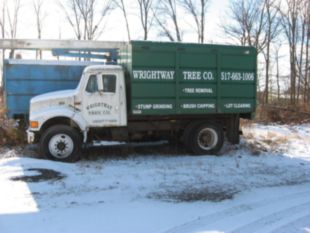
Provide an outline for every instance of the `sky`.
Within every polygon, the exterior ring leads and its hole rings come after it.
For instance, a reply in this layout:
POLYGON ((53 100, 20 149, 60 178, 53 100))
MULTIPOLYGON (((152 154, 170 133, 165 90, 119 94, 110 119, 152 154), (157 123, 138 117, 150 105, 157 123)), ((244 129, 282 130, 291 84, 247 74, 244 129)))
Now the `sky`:
MULTIPOLYGON (((42 31, 42 39, 76 39, 74 35, 74 31, 65 18, 64 12, 60 7, 58 1, 62 1, 65 2, 67 0, 44 0, 43 8, 44 16, 42 31)), ((225 17, 228 10, 229 0, 209 0, 206 17, 205 39, 207 43, 225 43, 226 41, 220 26, 227 18, 225 17)), ((33 6, 33 0, 21 0, 21 6, 19 16, 17 30, 17 39, 33 39, 37 38, 37 34, 35 12, 33 6)), ((102 35, 97 39, 105 41, 128 41, 127 34, 123 15, 120 9, 116 8, 108 15, 104 24, 104 30, 102 35)), ((140 20, 136 6, 137 0, 124 0, 127 9, 132 40, 143 40, 143 33, 140 20)), ((180 9, 179 14, 180 21, 182 21, 181 28, 184 28, 183 42, 197 42, 197 36, 194 29, 193 21, 190 15, 185 14, 180 9)), ((152 26, 149 35, 149 40, 159 41, 168 39, 159 36, 155 26, 152 26)), ((31 51, 22 51, 22 58, 34 59, 36 54, 31 51)), ((43 54, 45 59, 53 59, 49 51, 43 54)), ((8 2, 10 7, 12 8, 14 1, 10 0, 8 2)), ((1 77, 0 79, 0 86, 1 84, 1 77)), ((99 2, 103 0, 98 0, 99 2)))
MULTIPOLYGON (((46 14, 43 24, 43 28, 42 39, 59 39, 60 37, 63 39, 74 39, 74 35, 72 29, 68 24, 65 19, 63 12, 57 4, 58 0, 45 0, 44 7, 46 14)), ((220 24, 225 18, 229 0, 210 0, 206 18, 206 38, 207 42, 212 42, 219 43, 224 42, 224 37, 221 32, 220 24)), ((124 41, 128 40, 123 15, 119 9, 114 9, 109 15, 105 24, 105 29, 102 35, 99 39, 102 40, 124 41)), ((23 0, 21 10, 17 36, 19 38, 36 38, 37 33, 36 32, 34 12, 32 5, 32 0, 23 0)), ((132 39, 143 39, 142 29, 137 10, 135 9, 134 4, 135 0, 124 0, 128 8, 129 20, 132 39)), ((186 15, 180 11, 180 18, 184 19, 184 23, 183 27, 187 29, 184 34, 184 40, 188 42, 196 42, 197 40, 193 28, 193 22, 189 15, 186 15)), ((158 35, 153 25, 150 32, 150 40, 163 40, 158 35)))
MULTIPOLYGON (((230 0, 209 0, 206 17, 205 39, 206 43, 219 44, 226 44, 232 42, 225 35, 221 26, 229 21, 229 8, 230 0)), ((75 39, 74 33, 71 27, 66 20, 63 10, 59 7, 58 0, 43 0, 44 2, 43 9, 45 16, 43 23, 42 39, 75 39)), ((128 41, 127 33, 122 12, 117 8, 108 15, 104 24, 104 30, 102 34, 98 39, 105 41, 128 41)), ((29 39, 36 38, 37 36, 35 17, 33 6, 33 0, 21 0, 22 5, 20 11, 20 15, 17 33, 17 38, 24 39, 29 39)), ((143 40, 143 32, 137 9, 135 6, 137 0, 124 0, 128 13, 131 35, 131 39, 136 40, 143 40)), ((179 16, 181 24, 180 28, 185 28, 183 38, 183 42, 197 42, 197 37, 191 16, 179 10, 179 16)), ((160 36, 154 25, 150 31, 148 40, 158 41, 167 40, 167 39, 160 36)), ((29 58, 34 60, 35 56, 33 52, 23 52, 23 58, 29 58)), ((289 73, 288 68, 287 61, 283 59, 283 73, 289 73)), ((283 46, 283 54, 287 57, 288 50, 283 46)), ((51 59, 49 52, 45 58, 51 59)), ((264 84, 264 79, 260 84, 264 84)), ((11 4, 14 1, 10 0, 11 4)), ((67 0, 60 0, 64 2, 67 0)), ((99 2, 103 0, 98 0, 99 2)))

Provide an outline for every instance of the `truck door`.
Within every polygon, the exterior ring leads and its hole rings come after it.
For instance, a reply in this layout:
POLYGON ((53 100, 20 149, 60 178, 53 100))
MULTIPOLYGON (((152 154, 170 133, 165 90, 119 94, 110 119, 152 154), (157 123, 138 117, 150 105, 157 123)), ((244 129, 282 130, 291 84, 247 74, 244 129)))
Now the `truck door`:
POLYGON ((119 85, 119 77, 118 73, 109 72, 102 72, 94 74, 89 74, 89 76, 85 89, 82 103, 83 107, 83 115, 88 123, 90 127, 99 127, 118 126, 122 125, 120 114, 120 95, 119 93, 122 88, 119 85))

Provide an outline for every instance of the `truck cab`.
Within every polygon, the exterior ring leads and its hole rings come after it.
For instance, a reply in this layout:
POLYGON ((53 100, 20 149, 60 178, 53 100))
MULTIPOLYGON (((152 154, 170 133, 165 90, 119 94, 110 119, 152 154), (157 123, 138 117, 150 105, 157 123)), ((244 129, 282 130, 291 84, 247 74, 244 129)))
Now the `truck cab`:
POLYGON ((41 153, 45 154, 50 158, 55 158, 61 160, 65 160, 72 157, 72 153, 76 153, 80 144, 87 141, 87 133, 90 128, 115 127, 127 126, 126 93, 124 74, 122 67, 117 65, 94 65, 85 68, 79 83, 75 90, 58 91, 45 94, 39 95, 31 99, 30 104, 30 113, 29 117, 30 123, 28 131, 28 142, 32 143, 40 140, 41 153))
POLYGON ((112 127, 127 126, 126 98, 124 77, 122 67, 114 65, 108 66, 90 66, 86 68, 81 79, 81 81, 78 87, 78 94, 74 103, 75 108, 80 110, 82 115, 85 120, 88 127, 112 127))

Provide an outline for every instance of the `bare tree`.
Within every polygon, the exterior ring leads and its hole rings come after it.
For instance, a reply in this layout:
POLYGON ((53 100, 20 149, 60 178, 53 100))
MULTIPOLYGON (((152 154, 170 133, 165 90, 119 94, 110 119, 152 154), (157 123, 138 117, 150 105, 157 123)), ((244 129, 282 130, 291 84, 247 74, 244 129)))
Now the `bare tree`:
POLYGON ((43 12, 43 6, 44 0, 33 0, 33 7, 36 19, 37 37, 39 39, 43 38, 42 37, 42 31, 43 23, 45 16, 45 12, 43 12))
POLYGON ((306 14, 306 22, 305 20, 306 28, 306 41, 305 46, 306 50, 304 70, 305 70, 305 77, 304 94, 304 103, 309 103, 310 101, 310 64, 309 53, 309 49, 310 43, 309 45, 310 39, 310 4, 308 0, 306 7, 305 6, 306 14))
MULTIPOLYGON (((37 37, 39 39, 43 38, 42 37, 42 29, 45 16, 46 16, 44 11, 43 10, 43 6, 44 0, 33 0, 33 7, 36 19, 37 37)), ((36 54, 36 57, 42 59, 42 50, 38 50, 36 54)))
POLYGON ((297 68, 298 72, 297 79, 298 77, 297 90, 297 102, 302 94, 303 91, 304 98, 303 98, 305 103, 306 101, 305 97, 307 94, 307 88, 309 76, 309 47, 310 27, 309 29, 310 23, 310 5, 309 1, 303 0, 302 5, 300 13, 300 23, 299 30, 301 34, 300 33, 299 46, 299 56, 297 59, 297 68))
MULTIPOLYGON (((6 0, 2 0, 1 3, 1 14, 2 14, 0 18, 0 22, 1 34, 2 38, 5 38, 5 21, 6 5, 6 0)), ((0 92, 2 91, 3 79, 3 75, 0 75, 0 92)), ((5 57, 5 50, 3 49, 1 50, 2 54, 1 53, 2 57, 2 61, 4 61, 5 57)), ((0 63, 1 65, 1 70, 3 67, 3 62, 0 63)))
POLYGON ((148 33, 152 24, 153 18, 151 15, 152 11, 152 5, 153 1, 151 0, 137 0, 139 7, 140 19, 144 34, 144 40, 147 40, 148 38, 148 33))
MULTIPOLYGON (((233 21, 223 26, 223 27, 227 35, 238 42, 242 45, 254 46, 258 52, 263 54, 265 66, 264 70, 265 75, 264 103, 269 103, 269 97, 270 83, 271 81, 270 74, 272 58, 272 48, 276 42, 275 40, 280 33, 281 29, 280 13, 279 10, 280 8, 278 0, 243 0, 239 1, 232 1, 230 8, 230 14, 233 21)), ((279 62, 279 58, 276 57, 276 62, 279 62)))
POLYGON ((308 3, 308 1, 303 1, 302 4, 302 6, 300 10, 300 16, 299 14, 300 21, 299 30, 301 34, 300 35, 300 39, 299 44, 300 42, 299 56, 300 57, 296 58, 297 68, 298 73, 297 76, 298 79, 297 84, 297 101, 299 101, 302 83, 304 81, 304 77, 305 78, 303 69, 304 67, 303 62, 304 64, 304 54, 306 35, 307 26, 306 22, 307 20, 307 16, 308 12, 304 9, 308 10, 306 6, 308 3))
POLYGON ((69 24, 72 28, 77 39, 80 40, 82 39, 82 28, 81 30, 82 24, 82 17, 77 5, 77 1, 75 0, 68 0, 66 1, 66 5, 62 2, 59 0, 59 4, 63 11, 64 11, 66 19, 69 24))
POLYGON ((271 46, 274 39, 278 36, 280 27, 279 14, 277 0, 265 0, 264 5, 265 9, 265 13, 266 23, 264 29, 265 39, 264 39, 266 46, 265 50, 263 52, 265 60, 265 90, 264 95, 265 99, 265 103, 269 103, 269 85, 270 79, 269 75, 270 71, 270 66, 271 60, 270 62, 271 54, 271 46))
POLYGON ((130 31, 128 17, 126 7, 124 1, 125 0, 115 0, 115 3, 118 8, 122 11, 125 21, 127 33, 128 38, 129 42, 131 40, 130 31))
POLYGON ((78 40, 84 39, 85 40, 91 40, 95 39, 101 35, 103 31, 102 24, 103 24, 103 20, 107 15, 113 8, 112 0, 99 1, 97 0, 66 0, 66 5, 59 1, 59 3, 64 12, 65 12, 66 18, 69 24, 73 28, 75 35, 78 40))
POLYGON ((281 87, 280 84, 280 60, 283 56, 280 55, 280 50, 282 46, 282 45, 281 41, 280 43, 277 43, 274 47, 275 62, 276 68, 276 76, 277 92, 277 97, 278 103, 280 100, 281 87))
POLYGON ((229 14, 232 22, 223 25, 224 30, 227 36, 237 41, 242 45, 246 45, 253 46, 257 49, 258 53, 262 52, 265 46, 265 42, 264 28, 266 24, 265 11, 265 0, 235 0, 231 2, 230 7, 229 14))
POLYGON ((166 37, 171 41, 178 41, 178 42, 182 41, 182 33, 179 25, 179 21, 177 11, 178 5, 176 1, 177 0, 159 0, 157 3, 157 14, 153 14, 155 15, 155 19, 158 26, 160 29, 161 36, 162 35, 166 37))
POLYGON ((280 75, 279 60, 279 49, 277 49, 276 52, 275 56, 276 55, 275 59, 276 57, 276 73, 277 89, 277 99, 279 103, 280 99, 280 75))
POLYGON ((21 7, 20 0, 15 0, 11 1, 13 2, 11 6, 7 6, 7 14, 9 26, 9 32, 10 38, 16 38, 17 32, 18 21, 20 8, 21 7))
POLYGON ((5 20, 6 22, 5 18, 6 20, 5 14, 6 16, 6 10, 7 0, 2 0, 1 3, 1 15, 2 13, 0 21, 1 34, 2 38, 5 38, 5 20))
POLYGON ((106 0, 105 3, 100 2, 100 6, 102 6, 101 11, 98 17, 96 17, 96 9, 99 8, 97 0, 78 0, 78 5, 80 12, 81 12, 84 23, 84 39, 92 40, 96 37, 101 35, 102 34, 102 30, 100 28, 104 18, 109 12, 112 8, 112 1, 110 0, 106 0))
MULTIPOLYGON (((7 2, 6 9, 7 16, 9 28, 9 35, 11 39, 16 38, 17 32, 19 15, 21 4, 20 0, 11 0, 13 1, 7 2)), ((14 57, 14 51, 13 48, 10 52, 10 53, 9 57, 12 58, 14 57)))
POLYGON ((204 43, 205 37, 204 39, 205 29, 205 18, 208 1, 209 0, 179 0, 182 6, 183 6, 187 13, 189 13, 193 18, 195 23, 196 29, 198 36, 198 43, 204 43))
POLYGON ((299 17, 302 4, 302 0, 285 0, 286 5, 280 8, 281 18, 281 24, 287 41, 289 45, 290 67, 290 96, 291 104, 296 104, 296 91, 297 69, 297 46, 299 34, 299 17))

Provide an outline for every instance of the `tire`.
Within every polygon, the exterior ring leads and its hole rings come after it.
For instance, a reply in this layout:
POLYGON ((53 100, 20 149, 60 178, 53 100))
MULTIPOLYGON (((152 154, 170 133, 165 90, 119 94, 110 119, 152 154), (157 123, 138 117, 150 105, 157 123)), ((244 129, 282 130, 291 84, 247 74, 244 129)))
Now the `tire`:
POLYGON ((182 139, 183 143, 187 150, 190 150, 188 151, 192 152, 191 145, 191 139, 193 132, 193 131, 197 126, 198 125, 202 123, 203 122, 191 122, 190 124, 186 126, 185 130, 184 130, 182 139))
POLYGON ((41 155, 50 160, 65 162, 73 162, 77 161, 80 157, 82 140, 78 132, 74 129, 66 125, 56 125, 49 128, 45 131, 41 137, 40 141, 39 150, 41 155))
POLYGON ((214 123, 202 123, 192 129, 189 140, 190 144, 190 148, 192 152, 196 155, 207 155, 205 154, 215 155, 220 151, 223 145, 224 139, 224 135, 222 127, 214 123))

